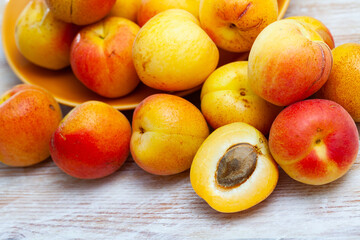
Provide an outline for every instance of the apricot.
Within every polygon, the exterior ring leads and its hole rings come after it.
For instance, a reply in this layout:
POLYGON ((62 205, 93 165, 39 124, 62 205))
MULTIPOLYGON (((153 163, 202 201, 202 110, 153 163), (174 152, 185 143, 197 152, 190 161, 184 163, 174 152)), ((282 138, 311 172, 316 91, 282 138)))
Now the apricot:
POLYGON ((321 36, 324 42, 328 45, 330 49, 333 49, 335 47, 335 43, 332 35, 329 29, 319 20, 315 18, 308 16, 292 16, 294 17, 289 17, 286 19, 293 19, 304 23, 307 24, 321 36))
POLYGON ((182 98, 173 95, 165 94, 155 94, 143 100, 134 111, 132 124, 133 132, 130 147, 132 156, 134 160, 141 168, 150 173, 158 175, 170 175, 182 172, 190 168, 191 163, 196 152, 202 143, 209 134, 209 130, 206 122, 200 111, 193 104, 182 98))
POLYGON ((10 166, 19 167, 23 167, 33 165, 46 159, 50 156, 49 147, 49 143, 51 136, 56 129, 62 118, 61 110, 59 105, 50 93, 44 89, 31 85, 21 84, 14 87, 3 94, 0 99, 0 162, 10 166))
POLYGON ((136 71, 141 81, 149 87, 165 91, 180 91, 190 89, 201 85, 205 80, 215 69, 218 63, 219 57, 219 52, 215 44, 205 32, 201 28, 197 19, 190 13, 184 10, 178 9, 170 9, 158 14, 147 22, 140 30, 135 40, 133 47, 133 59, 136 71))
POLYGON ((255 41, 249 55, 249 65, 248 70, 250 86, 257 95, 274 104, 280 106, 285 106, 304 99, 312 95, 319 90, 329 77, 332 65, 332 55, 330 49, 323 39, 310 25, 303 22, 291 19, 284 19, 271 24, 262 31, 255 41))
POLYGON ((277 20, 278 16, 278 5, 277 0, 200 0, 200 6, 199 17, 202 28, 206 31, 219 48, 232 52, 246 52, 250 50, 253 43, 260 32, 271 23, 277 20))
POLYGON ((110 98, 115 98, 124 96, 134 90, 140 81, 136 73, 132 58, 132 48, 136 35, 140 29, 138 25, 127 19, 118 17, 108 17, 96 23, 83 28, 78 34, 72 43, 70 55, 70 61, 72 69, 76 77, 88 88, 102 96, 110 98))
POLYGON ((271 128, 269 138, 269 145, 272 156, 285 172, 292 178, 300 182, 313 185, 320 185, 332 182, 345 174, 355 162, 359 147, 359 138, 357 128, 353 120, 343 107, 333 101, 318 99, 312 99, 298 102, 287 107, 276 118, 271 128))
POLYGON ((58 70, 66 67, 70 65, 70 46, 79 28, 70 23, 66 23, 55 18, 54 14, 48 8, 44 0, 31 0, 23 10, 17 19, 15 29, 15 39, 16 45, 20 53, 29 61, 38 66, 53 70, 58 70))
POLYGON ((277 166, 271 155, 267 145, 267 141, 260 131, 245 123, 238 122, 223 126, 215 130, 203 143, 196 154, 192 163, 190 173, 190 178, 192 186, 196 193, 202 198, 214 209, 220 212, 229 213, 241 211, 245 210, 259 203, 264 200, 272 193, 276 186, 278 179, 278 171, 277 166))
POLYGON ((192 14, 198 19, 199 17, 199 10, 200 0, 142 0, 141 3, 140 7, 138 12, 137 19, 139 25, 142 26, 150 19, 159 13, 169 9, 182 9, 187 11, 192 14))
POLYGON ((355 121, 358 122, 360 121, 360 94, 359 96, 360 88, 360 44, 356 43, 348 43, 339 46, 335 48, 332 52, 334 60, 333 67, 329 78, 322 88, 320 90, 318 96, 327 99, 331 100, 336 102, 346 109, 355 121))
POLYGON ((116 0, 116 2, 109 14, 111 16, 122 17, 130 20, 134 22, 137 22, 137 17, 138 11, 140 7, 142 1, 140 0, 116 0))
POLYGON ((131 127, 129 122, 123 114, 111 106, 102 102, 94 101, 88 101, 76 107, 67 114, 54 133, 51 138, 50 145, 50 150, 51 156, 56 165, 66 173, 71 176, 82 179, 93 179, 105 177, 115 172, 123 165, 129 154, 129 148, 131 133, 131 127))
POLYGON ((56 18, 65 22, 73 23, 79 25, 85 25, 97 22, 104 17, 110 12, 116 1, 117 0, 45 0, 50 9, 53 13, 56 18))
POLYGON ((207 122, 215 129, 227 124, 235 122, 244 122, 253 126, 266 135, 269 131, 273 121, 282 108, 274 105, 266 101, 254 93, 249 86, 247 70, 248 66, 248 62, 244 61, 238 61, 223 66, 214 71, 205 82, 202 88, 201 95, 201 109, 207 122))

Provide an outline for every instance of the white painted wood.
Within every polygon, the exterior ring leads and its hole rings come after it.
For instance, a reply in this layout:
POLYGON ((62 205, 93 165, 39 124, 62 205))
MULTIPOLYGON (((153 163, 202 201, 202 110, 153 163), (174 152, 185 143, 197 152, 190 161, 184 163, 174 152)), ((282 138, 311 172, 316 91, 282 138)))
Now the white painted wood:
MULTIPOLYGON (((190 185, 188 171, 174 176, 166 177, 154 176, 143 172, 130 158, 118 172, 104 179, 89 181, 78 180, 64 174, 49 160, 29 168, 11 168, 0 164, 0 239, 175 239, 217 239, 262 238, 277 239, 299 238, 332 239, 360 239, 360 157, 345 177, 325 186, 308 186, 294 181, 281 171, 279 182, 273 194, 264 202, 247 211, 234 214, 225 214, 217 213, 195 194, 190 185)), ((349 42, 360 42, 360 0, 292 0, 287 16, 300 15, 310 15, 324 22, 332 31, 337 45, 349 42)), ((20 82, 8 67, 1 48, 0 53, 0 92, 4 92, 12 86, 20 82)), ((6 1, 2 0, 0 8, 1 12, 6 1)))

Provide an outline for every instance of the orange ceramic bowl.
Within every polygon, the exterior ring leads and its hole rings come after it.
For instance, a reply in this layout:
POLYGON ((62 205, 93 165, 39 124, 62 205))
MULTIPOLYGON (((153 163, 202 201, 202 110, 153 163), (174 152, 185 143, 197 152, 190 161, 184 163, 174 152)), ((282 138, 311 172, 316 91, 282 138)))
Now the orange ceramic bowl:
MULTIPOLYGON (((65 105, 72 106, 76 106, 86 101, 93 100, 101 101, 107 103, 120 110, 126 110, 133 109, 145 98, 150 95, 161 92, 161 91, 153 89, 141 84, 131 93, 123 97, 112 99, 102 97, 93 92, 85 87, 73 74, 70 67, 59 71, 53 71, 42 68, 35 65, 26 60, 19 52, 15 43, 15 24, 18 17, 22 10, 30 0, 10 0, 7 4, 3 15, 2 34, 3 47, 6 58, 10 66, 14 72, 23 82, 43 87, 53 94, 57 101, 65 105)), ((279 17, 282 18, 287 10, 290 0, 278 0, 279 4, 279 17)), ((185 96, 199 89, 200 86, 189 90, 177 92, 172 93, 179 96, 185 96)))

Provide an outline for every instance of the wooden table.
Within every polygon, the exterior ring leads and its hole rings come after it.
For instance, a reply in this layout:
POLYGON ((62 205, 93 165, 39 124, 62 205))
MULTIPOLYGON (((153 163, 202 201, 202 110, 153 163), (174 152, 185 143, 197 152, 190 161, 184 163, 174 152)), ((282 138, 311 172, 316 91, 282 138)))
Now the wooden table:
MULTIPOLYGON (((0 164, 0 239, 150 239, 237 239, 241 238, 274 239, 302 238, 329 239, 360 239, 360 165, 359 158, 346 176, 330 184, 323 186, 309 186, 293 181, 281 170, 278 184, 272 195, 262 203, 246 211, 234 214, 222 214, 214 211, 201 199, 194 192, 190 184, 188 171, 174 176, 164 177, 150 175, 141 170, 130 158, 118 172, 104 179, 87 181, 74 179, 60 171, 50 159, 33 167, 23 168, 13 168, 0 164)), ((360 0, 292 0, 286 16, 307 15, 315 17, 324 22, 333 33, 337 46, 347 42, 360 42, 360 0)), ((0 53, 0 93, 20 82, 8 66, 1 48, 0 53)), ((1 13, 6 1, 1 0, 1 13)), ((71 108, 63 107, 65 113, 71 108)))

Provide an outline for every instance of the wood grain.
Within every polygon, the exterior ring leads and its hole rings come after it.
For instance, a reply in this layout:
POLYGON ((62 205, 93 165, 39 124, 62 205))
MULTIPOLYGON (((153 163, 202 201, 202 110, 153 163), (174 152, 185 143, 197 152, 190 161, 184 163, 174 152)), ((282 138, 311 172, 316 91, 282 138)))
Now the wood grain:
MULTIPOLYGON (((346 176, 330 184, 323 186, 309 186, 293 181, 281 170, 279 182, 273 194, 262 203, 244 212, 233 214, 221 214, 213 210, 194 193, 190 184, 188 171, 174 176, 166 177, 153 176, 142 171, 130 158, 118 172, 104 179, 88 181, 74 179, 61 172, 50 159, 33 167, 23 168, 11 168, 0 164, 0 239, 176 239, 238 239, 242 238, 271 239, 360 239, 360 156, 346 176)), ((356 0, 292 0, 286 16, 305 15, 316 17, 327 25, 333 34, 337 46, 347 42, 360 42, 360 1, 356 0)), ((9 68, 1 48, 0 55, 0 93, 20 82, 9 68)), ((6 3, 2 0, 0 8, 1 13, 6 3)), ((65 113, 70 109, 63 107, 65 113)), ((126 115, 131 116, 131 110, 126 115)))

